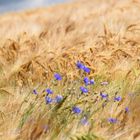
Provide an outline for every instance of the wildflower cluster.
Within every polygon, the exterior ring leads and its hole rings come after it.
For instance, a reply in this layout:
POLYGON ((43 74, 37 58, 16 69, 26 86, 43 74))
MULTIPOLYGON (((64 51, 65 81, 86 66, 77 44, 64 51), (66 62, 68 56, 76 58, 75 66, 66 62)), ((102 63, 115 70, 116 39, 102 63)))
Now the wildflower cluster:
POLYGON ((86 67, 84 64, 79 61, 78 61, 76 65, 77 65, 77 68, 82 70, 87 73, 90 73, 91 69, 90 71, 90 68, 86 67))
MULTIPOLYGON (((92 78, 92 79, 87 76, 87 73, 88 75, 91 71, 90 68, 89 68, 82 63, 81 61, 77 61, 76 65, 78 70, 83 71, 84 73, 81 78, 83 78, 82 79, 79 84, 79 86, 77 90, 80 93, 81 91, 82 95, 80 94, 80 96, 84 97, 89 96, 94 99, 94 94, 91 93, 96 91, 91 90, 94 88, 90 88, 96 86, 96 82, 98 82, 92 78), (86 76, 84 76, 85 74, 86 76)), ((80 116, 80 121, 82 125, 89 125, 89 118, 91 118, 90 114, 92 114, 89 109, 88 114, 86 110, 86 105, 85 108, 82 108, 83 105, 82 104, 85 100, 83 98, 83 102, 81 100, 79 103, 79 95, 77 99, 76 98, 72 98, 72 96, 76 96, 77 95, 73 95, 67 91, 68 93, 66 94, 63 93, 63 95, 67 96, 67 94, 70 96, 71 96, 71 100, 67 101, 71 105, 69 105, 63 108, 69 109, 69 110, 72 114, 76 116, 80 116), (79 107, 80 106, 82 107, 79 107)), ((55 95, 56 90, 52 88, 52 90, 50 87, 45 90, 44 90, 46 94, 45 97, 45 102, 47 105, 50 104, 58 104, 62 102, 64 98, 63 96, 59 94, 55 95)), ((98 93, 97 94, 97 99, 96 97, 93 104, 99 101, 101 101, 102 105, 102 107, 105 107, 110 100, 116 104, 116 103, 121 101, 122 99, 122 97, 118 95, 115 95, 112 100, 109 94, 103 91, 98 93)), ((62 76, 58 73, 55 73, 54 76, 55 81, 57 82, 63 80, 62 76)), ((114 124, 118 122, 117 118, 110 117, 107 119, 109 123, 114 124)), ((108 85, 110 83, 106 81, 103 82, 101 82, 100 85, 101 86, 103 87, 108 85)), ((129 108, 127 107, 124 109, 125 113, 129 112, 129 108)), ((36 96, 38 93, 34 88, 33 92, 36 96)), ((93 106, 90 107, 94 108, 93 106)), ((75 88, 77 88, 76 86, 75 88)), ((62 92, 64 91, 60 91, 62 92)), ((96 113, 96 110, 95 111, 96 113)))
MULTIPOLYGON (((47 94, 46 93, 45 100, 46 104, 56 103, 60 103, 63 99, 63 96, 61 95, 56 95, 56 97, 54 98, 49 97, 49 95, 53 94, 53 91, 49 88, 48 88, 45 90, 47 94)), ((59 81, 62 80, 62 76, 60 74, 56 73, 54 75, 55 80, 59 81)))
POLYGON ((85 77, 84 80, 83 80, 86 86, 90 85, 94 85, 95 83, 94 79, 91 79, 91 80, 87 77, 85 77))

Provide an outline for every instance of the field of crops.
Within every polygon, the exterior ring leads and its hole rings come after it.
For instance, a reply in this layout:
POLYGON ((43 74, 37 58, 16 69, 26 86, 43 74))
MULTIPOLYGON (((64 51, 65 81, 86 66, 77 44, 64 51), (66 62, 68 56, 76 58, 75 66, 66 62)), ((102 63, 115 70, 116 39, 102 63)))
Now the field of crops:
POLYGON ((61 4, 47 8, 42 8, 15 13, 5 14, 0 16, 0 140, 140 140, 140 47, 140 0, 78 0, 67 4, 61 4))

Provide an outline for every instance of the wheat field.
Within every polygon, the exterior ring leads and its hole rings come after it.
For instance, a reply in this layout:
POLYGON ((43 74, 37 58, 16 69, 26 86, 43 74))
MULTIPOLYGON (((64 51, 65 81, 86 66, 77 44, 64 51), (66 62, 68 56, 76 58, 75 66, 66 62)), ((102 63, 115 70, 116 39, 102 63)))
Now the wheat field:
POLYGON ((140 56, 140 0, 78 0, 69 3, 56 5, 46 8, 42 8, 0 15, 0 140, 139 140, 140 138, 140 56), (94 83, 90 85, 85 85, 86 81, 83 81, 84 77, 94 80, 94 83), (63 99, 58 103, 53 101, 58 93, 63 99), (77 63, 85 65, 87 69, 83 71, 77 63), (57 73, 61 75, 62 79, 53 76, 57 73), (81 86, 86 88, 83 92, 81 86), (49 87, 53 92, 47 90, 49 87), (90 69, 90 72, 85 71, 90 69))

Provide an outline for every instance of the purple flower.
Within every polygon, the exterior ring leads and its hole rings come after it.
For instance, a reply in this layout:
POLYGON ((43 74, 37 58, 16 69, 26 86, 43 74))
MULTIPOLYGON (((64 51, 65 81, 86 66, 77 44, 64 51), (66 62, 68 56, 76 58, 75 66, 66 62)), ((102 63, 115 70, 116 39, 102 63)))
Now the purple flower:
POLYGON ((46 104, 48 104, 52 103, 53 99, 47 96, 45 98, 46 104))
POLYGON ((86 86, 89 85, 93 85, 95 83, 94 79, 91 80, 87 77, 85 77, 84 80, 83 80, 86 86))
POLYGON ((85 85, 87 86, 90 82, 89 78, 87 77, 85 77, 84 80, 85 85))
POLYGON ((100 93, 100 96, 104 99, 108 98, 108 94, 104 93, 100 93))
POLYGON ((81 124, 86 125, 90 124, 89 123, 87 117, 83 117, 81 120, 81 124))
POLYGON ((121 101, 122 98, 119 96, 117 97, 116 98, 115 96, 114 101, 121 101))
POLYGON ((126 114, 128 111, 129 113, 129 108, 127 106, 125 109, 126 114))
POLYGON ((56 73, 54 75, 55 79, 59 81, 60 80, 62 80, 62 76, 60 74, 56 73))
POLYGON ((75 107, 72 108, 73 113, 78 114, 80 114, 82 111, 80 108, 75 106, 75 107))
POLYGON ((78 60, 76 64, 77 68, 82 69, 84 68, 84 65, 79 61, 78 60))
POLYGON ((77 61, 76 65, 78 69, 82 69, 83 70, 87 73, 90 73, 90 68, 87 67, 79 61, 77 61))
POLYGON ((52 90, 48 88, 47 90, 46 88, 46 92, 49 94, 53 94, 53 91, 52 90))
POLYGON ((80 87, 80 90, 84 93, 88 93, 88 89, 84 87, 80 87))
POLYGON ((58 103, 62 101, 63 100, 63 96, 61 95, 57 95, 55 99, 56 102, 58 103))
POLYGON ((34 95, 38 94, 36 90, 34 88, 33 93, 34 94, 36 94, 34 95))
POLYGON ((95 84, 95 82, 93 78, 91 81, 90 79, 90 84, 93 85, 95 84))
POLYGON ((109 84, 106 80, 105 82, 101 82, 101 85, 104 86, 108 85, 109 84))
POLYGON ((84 66, 83 70, 87 73, 90 73, 90 68, 89 68, 85 66, 84 66))
POLYGON ((117 121, 117 119, 115 118, 110 118, 107 120, 111 123, 116 123, 117 121))

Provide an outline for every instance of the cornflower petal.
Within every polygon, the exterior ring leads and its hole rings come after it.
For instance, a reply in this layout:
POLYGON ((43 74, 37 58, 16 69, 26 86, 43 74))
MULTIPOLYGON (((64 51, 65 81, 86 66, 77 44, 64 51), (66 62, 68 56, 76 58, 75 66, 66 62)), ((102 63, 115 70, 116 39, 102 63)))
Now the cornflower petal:
POLYGON ((38 94, 36 90, 34 88, 33 93, 34 94, 36 94, 34 95, 38 94))
POLYGON ((80 114, 82 111, 80 108, 75 106, 75 107, 72 108, 73 113, 78 114, 80 114))
POLYGON ((54 75, 55 79, 59 81, 62 80, 62 76, 60 74, 56 73, 54 75))
POLYGON ((129 108, 127 106, 125 109, 126 114, 128 111, 129 113, 129 108))
POLYGON ((88 93, 88 89, 84 87, 80 87, 80 90, 84 93, 88 93))
POLYGON ((86 125, 90 124, 89 123, 87 117, 83 117, 81 120, 81 124, 86 125))
POLYGON ((55 97, 55 101, 58 103, 62 101, 63 100, 63 96, 62 95, 58 95, 55 97))
POLYGON ((109 122, 114 124, 115 122, 116 124, 117 120, 116 118, 109 118, 108 120, 109 122))
POLYGON ((106 93, 100 93, 100 96, 104 99, 108 98, 108 94, 106 93))
POLYGON ((83 69, 86 73, 90 73, 90 68, 89 68, 85 66, 83 69))
POLYGON ((90 79, 90 84, 93 85, 95 84, 95 82, 93 78, 91 81, 90 79))
POLYGON ((115 101, 121 101, 122 100, 121 96, 117 96, 119 97, 115 97, 114 100, 115 101))
POLYGON ((48 88, 47 90, 46 88, 46 92, 49 94, 53 94, 53 91, 52 90, 48 88))
POLYGON ((46 104, 48 104, 52 103, 53 99, 47 96, 45 98, 46 104))
POLYGON ((84 69, 85 66, 79 61, 77 61, 76 65, 78 69, 84 69))
POLYGON ((85 77, 84 80, 85 85, 89 85, 90 81, 88 77, 85 77))

